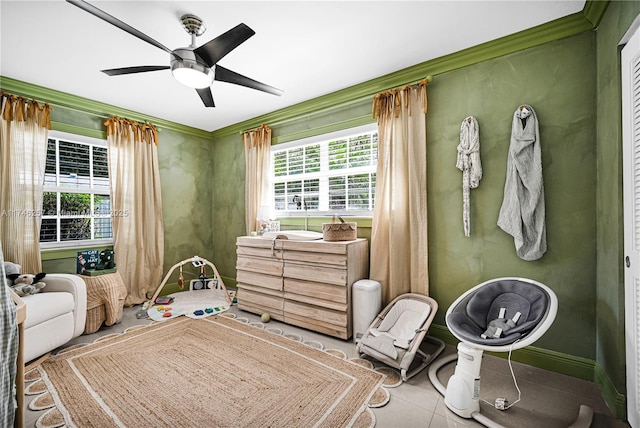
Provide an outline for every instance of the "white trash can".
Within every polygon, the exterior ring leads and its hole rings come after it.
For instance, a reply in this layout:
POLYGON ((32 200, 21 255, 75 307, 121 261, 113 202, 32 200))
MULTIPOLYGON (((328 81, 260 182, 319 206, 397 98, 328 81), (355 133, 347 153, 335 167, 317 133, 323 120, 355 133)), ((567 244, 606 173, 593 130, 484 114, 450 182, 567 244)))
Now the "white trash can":
POLYGON ((381 284, 377 281, 366 279, 355 281, 352 287, 352 304, 353 326, 353 338, 354 342, 358 342, 365 333, 376 316, 380 313, 381 307, 381 284))

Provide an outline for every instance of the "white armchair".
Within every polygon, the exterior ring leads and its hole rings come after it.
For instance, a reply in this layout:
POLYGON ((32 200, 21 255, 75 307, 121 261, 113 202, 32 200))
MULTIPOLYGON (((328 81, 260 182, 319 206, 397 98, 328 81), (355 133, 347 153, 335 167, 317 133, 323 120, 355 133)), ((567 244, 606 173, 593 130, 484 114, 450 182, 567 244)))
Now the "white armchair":
POLYGON ((26 307, 26 318, 24 322, 24 361, 29 362, 63 345, 72 339, 82 334, 85 327, 87 308, 87 293, 85 281, 79 275, 65 274, 47 274, 43 281, 47 284, 40 293, 21 297, 26 307))

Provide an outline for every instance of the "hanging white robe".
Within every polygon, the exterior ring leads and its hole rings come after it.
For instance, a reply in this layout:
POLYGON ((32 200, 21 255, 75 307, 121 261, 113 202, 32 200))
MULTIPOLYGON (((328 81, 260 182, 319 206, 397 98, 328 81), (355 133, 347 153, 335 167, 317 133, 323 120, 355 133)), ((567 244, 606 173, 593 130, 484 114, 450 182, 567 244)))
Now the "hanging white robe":
POLYGON ((470 189, 477 188, 482 177, 482 168, 480 158, 479 125, 475 117, 469 116, 462 121, 460 132, 460 141, 457 147, 457 156, 456 167, 463 172, 463 223, 464 233, 466 237, 470 237, 470 189))

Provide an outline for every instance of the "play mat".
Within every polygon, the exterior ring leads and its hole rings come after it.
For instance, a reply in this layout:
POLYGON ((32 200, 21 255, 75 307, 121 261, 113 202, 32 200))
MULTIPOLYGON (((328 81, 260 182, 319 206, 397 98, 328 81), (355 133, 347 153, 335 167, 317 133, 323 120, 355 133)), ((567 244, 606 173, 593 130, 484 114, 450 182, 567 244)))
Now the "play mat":
POLYGON ((183 315, 195 319, 203 318, 221 313, 227 311, 230 307, 225 291, 220 289, 205 289, 201 290, 183 291, 170 294, 167 297, 173 298, 173 302, 161 305, 157 304, 150 307, 147 311, 148 316, 155 321, 163 321, 183 315))

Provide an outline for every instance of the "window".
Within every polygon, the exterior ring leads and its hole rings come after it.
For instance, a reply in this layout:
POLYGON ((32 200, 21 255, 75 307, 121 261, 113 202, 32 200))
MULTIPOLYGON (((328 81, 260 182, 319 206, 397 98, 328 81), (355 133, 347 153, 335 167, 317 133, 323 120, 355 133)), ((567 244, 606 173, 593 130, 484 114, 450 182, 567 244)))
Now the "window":
POLYGON ((94 245, 112 243, 113 236, 110 199, 106 141, 85 137, 53 132, 49 135, 45 172, 42 218, 40 237, 41 248, 56 248, 86 244, 94 245))
POLYGON ((374 206, 378 143, 377 128, 375 124, 293 142, 272 146, 271 153, 273 207, 277 216, 287 216, 303 215, 310 211, 317 215, 326 215, 334 213, 364 216, 372 216, 374 206))

